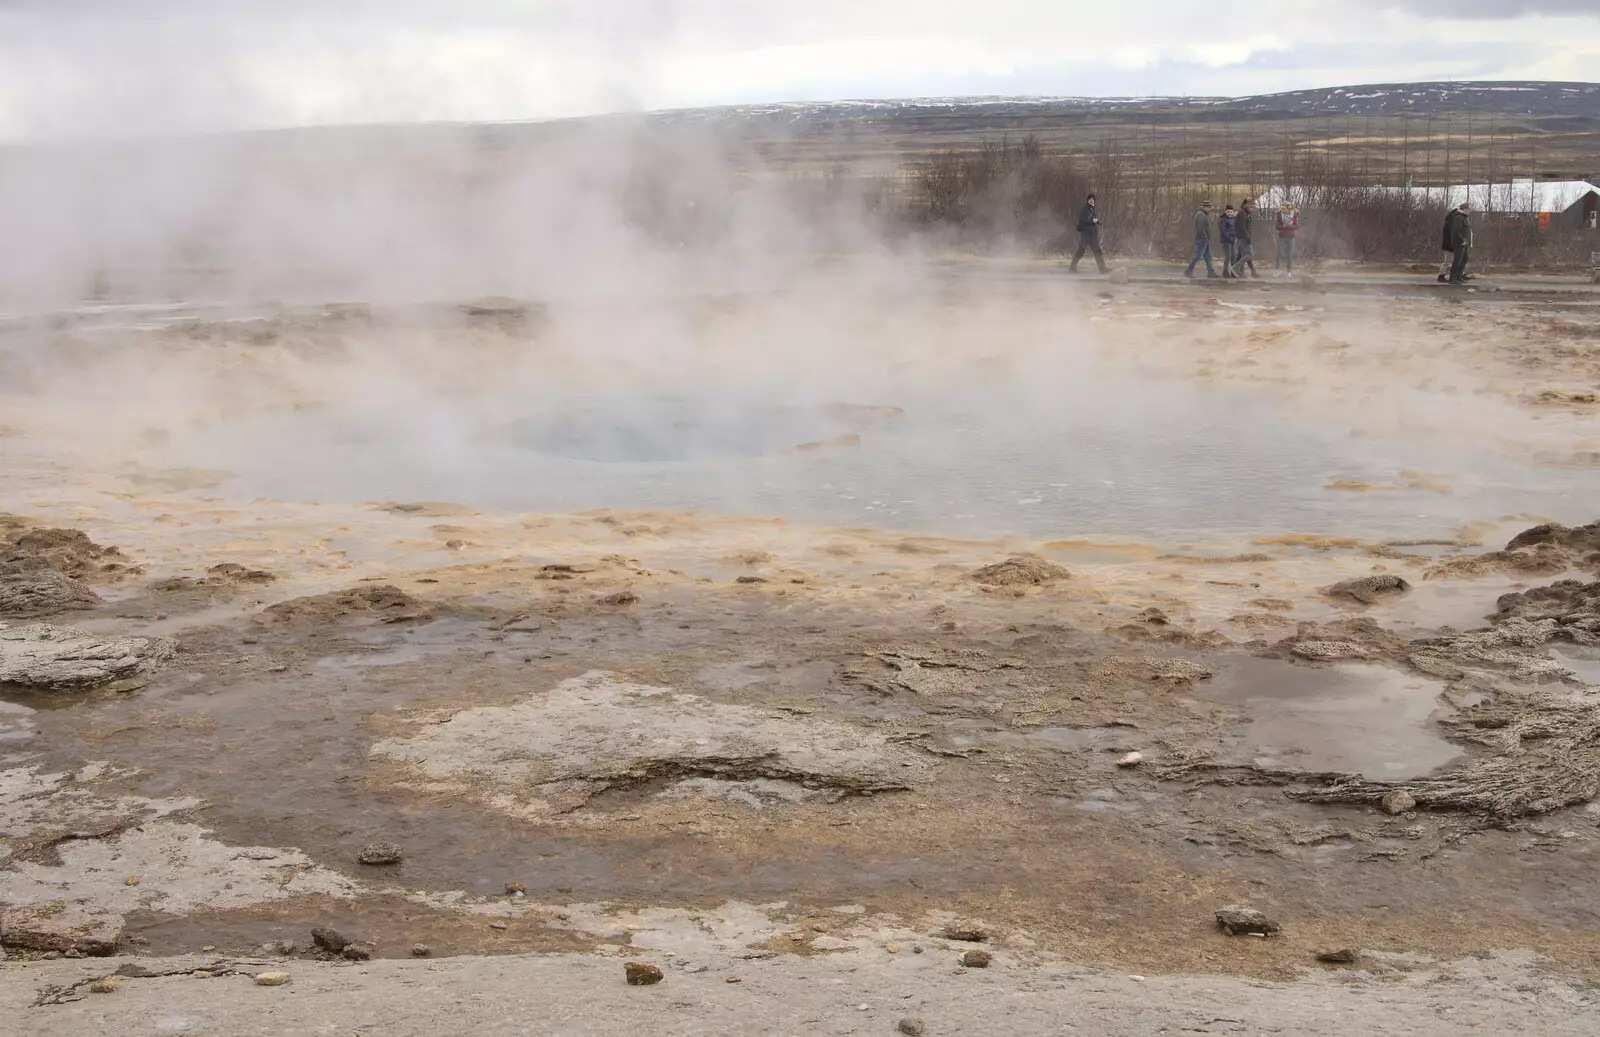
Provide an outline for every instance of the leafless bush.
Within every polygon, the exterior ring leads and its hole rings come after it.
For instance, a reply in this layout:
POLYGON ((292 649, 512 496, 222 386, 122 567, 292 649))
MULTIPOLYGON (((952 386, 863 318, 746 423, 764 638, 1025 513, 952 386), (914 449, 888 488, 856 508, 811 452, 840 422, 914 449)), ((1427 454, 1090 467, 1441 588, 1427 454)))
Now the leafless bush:
MULTIPOLYGON (((1275 190, 1290 193, 1302 211, 1296 262, 1431 263, 1439 260, 1443 224, 1448 208, 1443 187, 1412 189, 1383 183, 1367 162, 1290 148, 1266 170, 1253 154, 1248 166, 1252 180, 1265 173, 1266 181, 1246 182, 1190 177, 1186 170, 1200 164, 1215 173, 1216 157, 1185 154, 1174 141, 1133 151, 1104 138, 1082 151, 1047 151, 1034 137, 963 151, 946 151, 911 165, 903 176, 902 205, 878 210, 886 219, 898 215, 924 232, 946 233, 965 246, 982 249, 1016 247, 1048 253, 1072 246, 1077 211, 1088 191, 1097 193, 1106 249, 1128 257, 1186 259, 1192 248, 1192 216, 1199 201, 1208 198, 1220 209, 1275 190)), ((1593 232, 1561 223, 1543 227, 1533 214, 1494 212, 1492 207, 1474 216, 1477 268, 1577 268, 1600 241, 1593 232)), ((1273 205, 1257 210, 1254 236, 1258 261, 1273 262, 1273 205)), ((1487 166, 1473 172, 1510 181, 1513 170, 1487 166)))

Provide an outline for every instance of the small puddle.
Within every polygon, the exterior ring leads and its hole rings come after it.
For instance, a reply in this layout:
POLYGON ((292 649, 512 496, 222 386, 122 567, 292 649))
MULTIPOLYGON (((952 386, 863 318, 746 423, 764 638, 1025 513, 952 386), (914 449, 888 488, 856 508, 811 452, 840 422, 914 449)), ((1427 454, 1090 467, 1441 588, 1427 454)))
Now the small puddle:
MULTIPOLYGON (((32 738, 36 732, 33 718, 35 710, 19 703, 0 700, 0 743, 13 743, 24 742, 32 738)), ((0 760, 5 760, 6 756, 0 755, 0 760)))
POLYGON ((1573 672, 1586 684, 1600 686, 1600 650, 1576 648, 1558 648, 1552 650, 1551 655, 1560 664, 1573 672))
POLYGON ((1196 692, 1197 697, 1238 707, 1248 714, 1248 722, 1225 735, 1226 755, 1235 762, 1306 770, 1360 773, 1372 779, 1402 779, 1425 775, 1457 758, 1459 749, 1443 738, 1433 718, 1444 707, 1439 698, 1443 683, 1400 673, 1378 665, 1353 663, 1319 669, 1270 660, 1241 660, 1196 692))

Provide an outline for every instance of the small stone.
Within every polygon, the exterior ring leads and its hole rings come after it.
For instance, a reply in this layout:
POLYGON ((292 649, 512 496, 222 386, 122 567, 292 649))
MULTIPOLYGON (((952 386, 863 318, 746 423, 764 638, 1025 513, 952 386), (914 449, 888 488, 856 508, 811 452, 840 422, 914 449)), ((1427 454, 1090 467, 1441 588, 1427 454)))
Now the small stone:
POLYGON ((349 943, 341 952, 342 957, 351 961, 369 961, 375 953, 375 945, 368 943, 349 943))
POLYGON ((519 882, 509 882, 505 884, 505 893, 509 895, 524 895, 526 892, 526 886, 519 882))
POLYGON ((91 993, 104 994, 114 993, 118 990, 121 984, 119 979, 112 977, 105 977, 93 981, 88 985, 88 989, 91 993))
POLYGON ((640 600, 638 595, 631 591, 622 591, 603 597, 599 600, 601 604, 621 607, 635 604, 640 600))
POLYGON ((922 1037, 925 1033, 925 1025, 920 1019, 910 1018, 902 1018, 897 1024, 897 1031, 909 1037, 922 1037))
POLYGON ((503 922, 489 922, 489 928, 499 931, 505 931, 509 926, 503 922))
POLYGON ((1348 948, 1318 952, 1315 956, 1317 961, 1326 964, 1352 964, 1356 962, 1359 956, 1356 949, 1348 948))
POLYGON ((1140 752, 1132 751, 1123 756, 1118 760, 1116 765, 1120 768, 1129 768, 1137 766, 1143 762, 1144 757, 1140 752))
POLYGON ((336 931, 328 928, 317 928, 310 931, 314 943, 318 948, 336 954, 342 952, 352 941, 336 931))
POLYGON ((641 986, 657 984, 663 980, 664 974, 660 968, 651 964, 635 962, 629 962, 624 965, 626 981, 629 985, 641 986))
POLYGON ((731 984, 738 984, 743 982, 742 977, 737 975, 730 975, 725 978, 725 982, 731 984))
POLYGON ((130 876, 124 879, 124 885, 130 887, 138 886, 141 881, 141 876, 130 876))
POLYGON ((1415 808, 1417 803, 1413 795, 1403 789, 1397 789, 1385 795, 1381 801, 1381 807, 1387 814, 1394 815, 1402 814, 1415 808))
POLYGON ((900 945, 897 943, 892 943, 887 945, 886 949, 889 953, 894 954, 899 953, 900 949, 900 945))
POLYGON ((414 957, 427 957, 431 954, 431 950, 426 944, 418 943, 412 946, 409 953, 414 957))
POLYGON ((920 954, 924 953, 924 949, 922 945, 918 944, 913 946, 913 954, 920 954))
POLYGON ((276 952, 281 955, 286 956, 294 954, 298 948, 296 942, 288 939, 284 939, 277 942, 275 946, 276 952))
POLYGON ((260 973, 254 977, 254 983, 259 986, 279 986, 289 983, 292 977, 289 973, 280 971, 260 973))
POLYGON ((70 959, 81 959, 87 956, 83 952, 75 947, 64 952, 64 957, 70 959))
POLYGON ((59 960, 65 956, 60 951, 50 951, 45 953, 41 956, 43 960, 59 960))
POLYGON ((992 956, 988 951, 973 949, 964 953, 959 961, 962 966, 970 968, 988 968, 992 961, 992 956))
POLYGON ((1252 935, 1265 936, 1278 933, 1281 927, 1259 910, 1243 905, 1229 905, 1215 911, 1216 924, 1230 935, 1252 935))
POLYGON ((401 848, 393 843, 383 842, 369 843, 358 852, 358 860, 361 864, 373 866, 391 865, 399 863, 403 857, 403 852, 401 848))
POLYGON ((739 584, 758 584, 768 582, 766 578, 754 575, 742 575, 736 578, 735 582, 739 584))
POLYGON ((201 948, 203 952, 212 952, 217 949, 215 945, 205 945, 201 948))
POLYGON ((947 925, 939 934, 946 939, 965 942, 986 942, 989 937, 988 931, 978 926, 962 924, 947 925))

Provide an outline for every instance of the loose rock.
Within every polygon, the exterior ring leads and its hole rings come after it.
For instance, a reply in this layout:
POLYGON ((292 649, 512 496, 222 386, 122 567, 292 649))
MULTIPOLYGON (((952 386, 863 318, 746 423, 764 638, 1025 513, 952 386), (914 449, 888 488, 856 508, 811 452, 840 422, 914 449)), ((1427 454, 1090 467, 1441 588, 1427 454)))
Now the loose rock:
POLYGON ((1142 754, 1135 751, 1126 754, 1117 761, 1117 766, 1121 768, 1129 768, 1134 767, 1142 763, 1144 758, 1142 754))
POLYGON ((10 683, 48 690, 66 690, 92 687, 149 672, 176 654, 178 645, 168 638, 104 637, 70 627, 41 624, 18 626, 0 623, 0 683, 10 683))
POLYGON ((1045 559, 1031 555, 1018 555, 1001 562, 978 569, 969 575, 977 583, 993 586, 1017 586, 1040 585, 1070 578, 1071 574, 1068 570, 1045 559))
POLYGON ((1351 964, 1356 962, 1360 956, 1354 948, 1342 948, 1335 950, 1323 951, 1316 954, 1316 961, 1326 964, 1351 964))
POLYGON ((980 926, 968 924, 951 924, 943 928, 939 933, 943 938, 955 941, 983 943, 989 939, 989 932, 980 926))
POLYGON ((372 943, 350 943, 341 950, 342 957, 351 961, 368 961, 374 956, 376 948, 372 943))
POLYGON ((8 573, 0 572, 0 616, 23 618, 45 617, 67 611, 93 609, 101 603, 101 598, 81 582, 53 569, 40 569, 8 573))
POLYGON ((327 952, 338 954, 353 942, 338 932, 328 928, 316 928, 311 931, 312 940, 317 947, 327 952))
POLYGON ((897 1028, 898 1032, 909 1037, 922 1037, 925 1033, 925 1026, 922 1020, 913 1018, 904 1018, 898 1021, 897 1028))
POLYGON ((629 985, 641 986, 657 984, 663 980, 664 974, 660 968, 652 964, 633 962, 628 962, 624 966, 626 981, 629 985))
POLYGON ((638 595, 631 591, 621 591, 598 599, 600 604, 619 607, 635 604, 640 600, 638 595))
POLYGON ((0 944, 16 949, 49 952, 60 955, 73 950, 96 957, 114 954, 123 933, 122 914, 96 910, 79 902, 57 901, 50 903, 15 907, 0 913, 0 944))
POLYGON ((1375 604, 1384 597, 1405 594, 1413 588, 1406 580, 1396 574, 1379 574, 1360 578, 1342 581, 1324 589, 1322 593, 1327 596, 1348 599, 1367 605, 1375 604))
POLYGON ((964 953, 959 961, 962 966, 970 968, 988 968, 992 961, 992 955, 987 951, 975 949, 964 953))
POLYGON ((292 599, 267 607, 262 614, 265 618, 278 623, 314 624, 329 623, 352 617, 373 617, 387 624, 431 621, 434 617, 428 605, 392 585, 378 585, 292 599))
POLYGON ((1217 910, 1215 914, 1217 925, 1231 935, 1253 935, 1266 936, 1280 932, 1281 927, 1259 910, 1243 905, 1229 905, 1217 910))
POLYGON ((254 983, 259 986, 279 986, 289 983, 292 977, 288 972, 275 971, 258 974, 254 978, 254 983))
POLYGON ((426 944, 418 943, 412 946, 409 953, 414 957, 427 957, 431 954, 431 950, 426 944))
POLYGON ((121 983, 119 979, 112 977, 105 977, 93 981, 88 985, 88 989, 91 993, 104 994, 115 993, 120 987, 121 983))
POLYGON ((358 860, 361 864, 375 866, 390 865, 398 863, 403 859, 403 851, 398 845, 387 842, 376 842, 365 845, 359 852, 358 860))
POLYGON ((1390 815, 1396 815, 1404 813, 1413 809, 1417 806, 1417 802, 1411 793, 1403 789, 1396 789, 1383 797, 1381 801, 1381 808, 1390 815))

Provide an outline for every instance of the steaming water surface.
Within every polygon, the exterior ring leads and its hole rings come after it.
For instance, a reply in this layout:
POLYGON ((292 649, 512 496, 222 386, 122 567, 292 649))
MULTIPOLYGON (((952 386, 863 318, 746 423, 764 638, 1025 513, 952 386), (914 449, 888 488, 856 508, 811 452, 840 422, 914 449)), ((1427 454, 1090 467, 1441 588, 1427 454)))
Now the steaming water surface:
POLYGON ((552 513, 595 508, 690 509, 725 515, 779 515, 810 523, 881 527, 957 535, 1017 533, 1038 537, 1108 534, 1169 538, 1295 530, 1378 536, 1428 535, 1458 522, 1516 511, 1571 512, 1584 473, 1524 468, 1508 460, 1421 443, 1356 436, 1346 426, 1299 417, 1288 405, 1266 398, 1170 381, 1097 373, 1031 389, 1028 407, 1004 392, 978 392, 966 381, 876 384, 874 397, 824 404, 788 399, 779 391, 540 393, 514 391, 400 407, 350 405, 237 421, 176 441, 171 462, 236 472, 226 491, 243 496, 347 501, 442 499, 484 508, 552 513), (1401 488, 1397 473, 1419 469, 1450 491, 1401 488), (1326 486, 1337 479, 1390 487, 1376 492, 1335 492, 1326 486))

